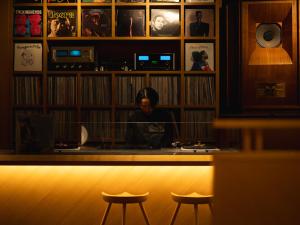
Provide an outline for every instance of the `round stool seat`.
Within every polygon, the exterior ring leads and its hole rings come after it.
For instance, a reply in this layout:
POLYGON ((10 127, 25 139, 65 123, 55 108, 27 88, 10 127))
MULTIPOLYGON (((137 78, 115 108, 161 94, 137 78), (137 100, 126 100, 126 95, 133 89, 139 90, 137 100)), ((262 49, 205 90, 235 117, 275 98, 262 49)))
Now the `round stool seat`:
POLYGON ((111 203, 139 203, 143 202, 147 200, 147 196, 149 195, 149 192, 142 194, 137 194, 139 195, 128 193, 129 192, 125 192, 118 194, 108 194, 104 192, 102 192, 102 194, 104 201, 111 203))
POLYGON ((211 201, 213 197, 212 195, 202 195, 195 192, 193 192, 193 193, 185 195, 180 195, 173 193, 171 193, 172 197, 173 200, 179 203, 186 204, 209 204, 211 201))
POLYGON ((144 218, 147 225, 150 225, 149 219, 143 206, 143 202, 146 201, 149 194, 149 192, 142 194, 137 194, 139 195, 129 193, 127 192, 123 192, 119 194, 110 194, 103 192, 102 191, 102 196, 104 201, 108 202, 108 205, 102 219, 101 225, 105 225, 111 206, 114 203, 121 204, 123 205, 122 216, 122 225, 126 225, 126 205, 132 203, 140 204, 139 205, 144 218))
POLYGON ((207 204, 212 212, 212 200, 213 196, 211 195, 202 195, 195 192, 185 195, 179 195, 172 192, 171 193, 172 198, 176 203, 177 201, 177 206, 174 212, 170 225, 174 225, 177 215, 181 206, 181 204, 190 204, 194 205, 195 225, 199 225, 199 220, 198 205, 201 204, 207 204))

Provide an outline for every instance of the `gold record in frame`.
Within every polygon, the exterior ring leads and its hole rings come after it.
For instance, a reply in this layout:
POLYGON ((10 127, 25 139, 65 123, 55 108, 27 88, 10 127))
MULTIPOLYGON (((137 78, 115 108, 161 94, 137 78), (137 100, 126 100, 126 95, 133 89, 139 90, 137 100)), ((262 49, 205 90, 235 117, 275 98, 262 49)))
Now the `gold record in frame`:
POLYGON ((281 43, 281 27, 279 24, 275 23, 262 23, 258 25, 256 29, 256 40, 260 47, 265 48, 273 48, 278 47, 281 43))

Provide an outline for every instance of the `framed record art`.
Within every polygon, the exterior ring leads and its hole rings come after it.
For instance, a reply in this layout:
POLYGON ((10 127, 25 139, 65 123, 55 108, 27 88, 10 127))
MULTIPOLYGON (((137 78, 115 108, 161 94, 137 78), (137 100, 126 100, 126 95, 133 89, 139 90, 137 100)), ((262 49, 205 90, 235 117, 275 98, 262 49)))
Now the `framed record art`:
POLYGON ((117 36, 130 36, 128 37, 135 36, 145 36, 145 9, 134 9, 122 8, 118 8, 116 14, 116 20, 117 24, 116 31, 117 36))
POLYGON ((298 97, 297 85, 298 81, 297 68, 297 34, 295 25, 297 21, 296 16, 297 14, 295 5, 290 2, 278 2, 274 1, 266 2, 242 2, 242 15, 241 44, 242 52, 241 50, 242 80, 243 91, 242 96, 243 106, 245 109, 259 107, 268 105, 268 106, 289 105, 298 104, 297 95, 298 97))
POLYGON ((81 0, 82 3, 109 3, 112 1, 110 0, 81 0))
POLYGON ((48 0, 48 3, 75 3, 78 1, 76 0, 48 0))
POLYGON ((48 29, 47 31, 48 37, 75 37, 77 34, 77 10, 75 9, 65 8, 67 9, 52 9, 48 10, 48 16, 47 14, 48 24, 48 29))
POLYGON ((116 2, 118 2, 122 3, 120 2, 125 3, 134 3, 141 2, 145 2, 145 0, 116 0, 116 2))
POLYGON ((185 70, 188 71, 205 71, 209 72, 210 71, 214 71, 214 44, 212 43, 185 43, 185 70))
POLYGON ((190 3, 213 3, 216 1, 214 0, 185 0, 185 2, 190 3))
POLYGON ((203 37, 213 37, 214 35, 214 28, 215 30, 214 23, 214 9, 202 8, 196 8, 198 9, 192 8, 194 9, 185 9, 185 36, 188 37, 196 37, 194 36, 203 37))
POLYGON ((15 3, 42 3, 42 0, 14 0, 15 3))
POLYGON ((151 17, 150 32, 151 36, 155 37, 164 36, 179 36, 180 34, 180 16, 179 9, 160 9, 155 8, 151 9, 151 17))
POLYGON ((15 43, 14 48, 14 71, 42 71, 42 44, 40 43, 15 43))
POLYGON ((14 21, 14 35, 18 37, 41 37, 42 35, 42 9, 33 8, 31 9, 17 8, 16 10, 15 8, 14 21))
POLYGON ((180 0, 150 0, 150 2, 163 2, 161 3, 166 2, 180 2, 180 0))
POLYGON ((95 36, 100 37, 111 36, 111 9, 109 8, 96 8, 90 9, 92 8, 85 8, 87 9, 82 9, 82 36, 95 36))

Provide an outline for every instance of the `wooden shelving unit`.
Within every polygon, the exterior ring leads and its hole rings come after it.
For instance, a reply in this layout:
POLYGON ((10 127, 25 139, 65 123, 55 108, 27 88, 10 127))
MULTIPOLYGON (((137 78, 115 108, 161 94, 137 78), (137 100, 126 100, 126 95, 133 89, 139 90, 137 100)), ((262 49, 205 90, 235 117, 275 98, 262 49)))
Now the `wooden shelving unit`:
MULTIPOLYGON (((162 108, 167 109, 173 112, 177 121, 181 140, 198 139, 205 142, 214 142, 215 138, 214 135, 210 136, 205 133, 213 134, 209 124, 204 129, 206 131, 201 138, 201 128, 198 133, 191 137, 191 132, 187 132, 192 118, 187 118, 190 112, 200 115, 198 119, 211 119, 211 114, 215 119, 219 114, 219 9, 221 6, 221 0, 217 0, 213 3, 198 2, 188 3, 183 1, 171 3, 169 2, 151 2, 147 0, 143 3, 119 3, 114 0, 110 3, 84 3, 79 0, 75 3, 47 3, 47 0, 43 0, 43 3, 23 4, 14 4, 12 11, 16 8, 38 8, 43 10, 43 33, 42 37, 13 37, 14 43, 42 43, 43 49, 43 68, 41 72, 14 72, 13 80, 17 77, 22 76, 26 77, 39 76, 41 81, 40 91, 41 97, 41 103, 36 105, 28 104, 17 104, 13 101, 13 108, 16 116, 19 113, 36 113, 48 113, 69 111, 70 117, 73 121, 66 121, 72 123, 79 130, 73 133, 80 134, 80 125, 105 122, 110 123, 110 137, 106 135, 102 138, 98 136, 90 137, 89 141, 94 141, 105 140, 113 144, 117 144, 123 138, 117 137, 118 122, 125 122, 126 116, 125 114, 138 108, 133 104, 118 104, 117 81, 119 77, 127 76, 133 78, 142 76, 143 86, 153 86, 153 77, 172 77, 176 76, 178 81, 178 89, 174 90, 178 97, 178 103, 158 105, 158 108, 162 108), (49 49, 53 46, 59 45, 62 46, 66 43, 81 46, 96 46, 95 51, 101 51, 102 46, 109 45, 112 51, 117 53, 119 46, 123 45, 130 52, 141 46, 148 46, 148 54, 153 49, 162 49, 176 52, 176 66, 175 70, 169 71, 123 71, 119 70, 105 71, 53 71, 48 68, 49 54, 49 49), (82 37, 81 32, 82 23, 81 18, 82 9, 103 8, 111 9, 112 18, 111 23, 112 36, 108 37, 82 37), (47 9, 66 8, 76 9, 77 13, 77 37, 47 37, 47 9), (118 8, 136 8, 145 10, 145 36, 139 37, 122 37, 116 36, 116 13, 118 8), (180 14, 180 35, 175 37, 151 37, 150 32, 151 8, 158 9, 178 9, 180 14), (214 70, 209 72, 205 71, 185 71, 185 43, 214 43, 214 70), (185 37, 185 9, 214 9, 214 35, 209 37, 185 37), (212 77, 214 80, 214 87, 209 91, 213 92, 214 104, 200 104, 192 105, 185 102, 187 92, 185 84, 186 76, 193 77, 212 77), (74 104, 61 104, 49 103, 49 95, 56 91, 49 86, 49 81, 50 77, 61 77, 73 80, 74 86, 71 94, 74 100, 74 104), (89 77, 92 77, 105 86, 106 90, 98 92, 95 90, 91 91, 98 94, 106 94, 109 99, 109 104, 93 104, 82 102, 83 86, 83 80, 89 77), (205 118, 206 112, 210 115, 205 118), (85 117, 90 112, 89 118, 85 117), (186 120, 190 123, 185 124, 186 120), (107 81, 103 80, 107 77, 107 81), (97 119, 90 119, 94 117, 97 119)), ((200 122, 212 122, 210 121, 194 121, 195 123, 200 122)), ((14 93, 19 87, 14 86, 14 93)), ((66 84, 63 88, 70 90, 66 84)), ((75 135, 75 139, 79 140, 78 135, 75 135)), ((199 87, 199 93, 203 90, 199 87)), ((105 55, 104 51, 101 55, 105 55)))

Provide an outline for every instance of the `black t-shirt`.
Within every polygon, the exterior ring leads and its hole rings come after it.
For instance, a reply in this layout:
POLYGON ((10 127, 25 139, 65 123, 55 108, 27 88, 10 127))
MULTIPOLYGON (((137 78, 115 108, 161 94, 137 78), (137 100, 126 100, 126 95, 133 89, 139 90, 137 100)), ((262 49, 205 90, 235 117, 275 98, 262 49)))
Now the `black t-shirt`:
POLYGON ((200 22, 194 22, 190 24, 190 35, 193 36, 208 36, 209 34, 209 25, 208 23, 200 22))
POLYGON ((127 126, 126 135, 126 140, 128 145, 137 146, 147 146, 155 148, 166 147, 171 146, 172 136, 172 130, 171 117, 169 113, 163 110, 159 110, 155 109, 150 115, 146 115, 140 110, 135 111, 134 114, 129 117, 127 126))

